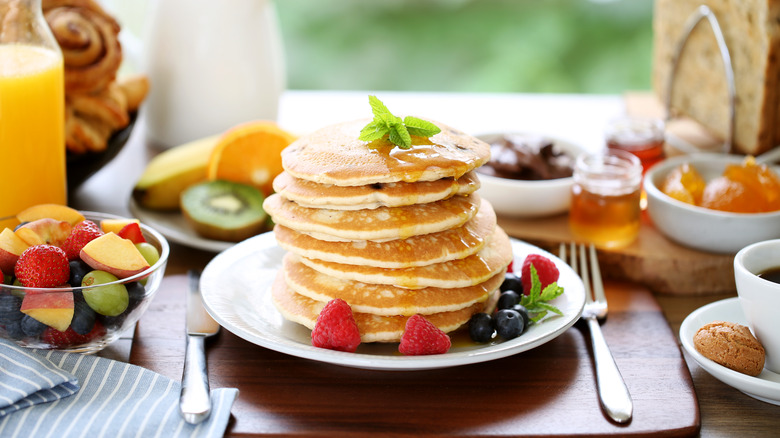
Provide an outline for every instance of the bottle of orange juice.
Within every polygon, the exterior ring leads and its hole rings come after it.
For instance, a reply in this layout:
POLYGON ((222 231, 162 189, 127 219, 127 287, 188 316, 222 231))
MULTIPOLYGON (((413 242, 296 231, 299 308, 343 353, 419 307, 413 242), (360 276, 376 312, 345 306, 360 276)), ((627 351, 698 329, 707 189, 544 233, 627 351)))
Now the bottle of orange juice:
POLYGON ((41 0, 0 0, 0 158, 3 167, 0 173, 0 228, 12 224, 16 221, 6 219, 27 207, 42 203, 67 203, 66 171, 66 154, 64 135, 64 78, 62 53, 44 18, 41 7, 41 0))

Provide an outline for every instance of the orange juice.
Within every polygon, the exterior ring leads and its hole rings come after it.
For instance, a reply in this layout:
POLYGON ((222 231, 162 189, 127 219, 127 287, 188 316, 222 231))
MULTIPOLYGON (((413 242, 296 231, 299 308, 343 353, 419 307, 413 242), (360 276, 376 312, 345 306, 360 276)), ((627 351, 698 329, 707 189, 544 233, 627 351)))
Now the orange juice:
POLYGON ((0 174, 0 227, 12 225, 12 221, 1 221, 4 217, 12 216, 27 207, 41 203, 67 204, 65 141, 64 136, 64 90, 63 61, 60 53, 43 48, 20 44, 0 45, 0 156, 2 160, 2 170, 0 174))

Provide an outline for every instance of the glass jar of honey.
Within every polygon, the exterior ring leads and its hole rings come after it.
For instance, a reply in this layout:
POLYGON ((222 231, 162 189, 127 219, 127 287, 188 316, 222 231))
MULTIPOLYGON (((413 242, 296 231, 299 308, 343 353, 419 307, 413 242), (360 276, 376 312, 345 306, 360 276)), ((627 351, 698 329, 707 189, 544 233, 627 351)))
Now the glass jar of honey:
POLYGON ((640 221, 640 190, 642 175, 642 167, 639 159, 633 154, 619 150, 609 149, 598 153, 580 155, 576 160, 573 177, 572 198, 569 221, 571 231, 577 240, 592 243, 598 247, 607 249, 624 247, 632 243, 639 233, 640 221))
POLYGON ((665 129, 664 122, 660 119, 629 116, 624 116, 610 120, 605 127, 605 140, 608 148, 624 150, 633 154, 639 158, 644 174, 651 166, 664 159, 665 129))

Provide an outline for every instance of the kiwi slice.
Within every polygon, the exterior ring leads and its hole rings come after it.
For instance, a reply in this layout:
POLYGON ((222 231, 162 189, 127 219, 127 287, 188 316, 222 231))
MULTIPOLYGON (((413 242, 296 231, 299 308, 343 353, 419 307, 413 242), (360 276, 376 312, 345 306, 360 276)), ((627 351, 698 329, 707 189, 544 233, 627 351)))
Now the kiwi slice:
POLYGON ((189 187, 181 194, 181 206, 184 216, 198 234, 209 239, 237 242, 262 232, 265 227, 267 215, 262 206, 264 199, 263 194, 255 187, 239 183, 220 180, 199 183, 189 187))

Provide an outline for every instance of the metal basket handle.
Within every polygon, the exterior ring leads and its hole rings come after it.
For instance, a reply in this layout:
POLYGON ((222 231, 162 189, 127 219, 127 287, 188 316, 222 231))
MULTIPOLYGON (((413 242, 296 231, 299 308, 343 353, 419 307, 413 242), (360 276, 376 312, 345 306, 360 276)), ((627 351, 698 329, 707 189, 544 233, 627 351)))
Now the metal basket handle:
POLYGON ((707 19, 713 32, 723 61, 729 96, 729 131, 723 146, 723 152, 728 153, 732 150, 736 126, 735 116, 736 110, 736 92, 733 68, 729 51, 720 26, 716 17, 710 8, 705 5, 700 5, 686 21, 683 34, 678 43, 671 65, 671 71, 666 84, 666 100, 665 104, 667 117, 667 121, 671 119, 671 107, 674 79, 677 72, 680 56, 693 30, 702 20, 707 19))

